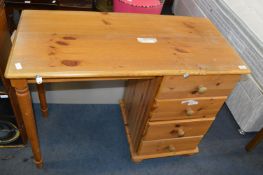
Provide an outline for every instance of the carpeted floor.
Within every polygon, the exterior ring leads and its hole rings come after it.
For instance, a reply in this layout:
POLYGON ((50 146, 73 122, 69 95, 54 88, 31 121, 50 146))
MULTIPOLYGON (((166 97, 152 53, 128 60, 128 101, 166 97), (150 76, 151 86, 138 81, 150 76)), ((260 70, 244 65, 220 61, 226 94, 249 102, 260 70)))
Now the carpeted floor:
POLYGON ((40 114, 40 110, 38 105, 34 105, 37 120, 42 152, 45 164, 43 170, 36 169, 32 161, 32 155, 30 146, 20 149, 0 149, 0 175, 32 175, 36 174, 55 175, 86 175, 90 174, 95 175, 181 175, 206 175, 204 174, 222 175, 263 174, 263 143, 258 146, 252 153, 247 153, 244 149, 245 145, 255 134, 249 134, 245 136, 241 136, 237 131, 237 126, 226 106, 224 106, 210 130, 203 140, 200 145, 200 153, 193 156, 184 156, 146 160, 139 164, 135 164, 131 162, 128 146, 123 125, 120 114, 120 110, 118 105, 58 105, 53 104, 49 106, 49 119, 43 119, 40 114))

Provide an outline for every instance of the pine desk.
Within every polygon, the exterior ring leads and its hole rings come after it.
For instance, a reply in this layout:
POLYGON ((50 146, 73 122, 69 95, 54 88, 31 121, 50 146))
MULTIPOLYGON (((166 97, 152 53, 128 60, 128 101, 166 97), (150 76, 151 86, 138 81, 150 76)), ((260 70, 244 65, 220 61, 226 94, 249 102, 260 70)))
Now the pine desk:
POLYGON ((248 74, 249 70, 238 55, 217 30, 207 19, 186 17, 130 14, 83 12, 55 11, 23 11, 20 21, 14 45, 9 58, 5 75, 11 82, 16 91, 18 102, 22 112, 22 116, 29 139, 31 143, 36 165, 40 168, 43 164, 40 147, 28 84, 36 82, 36 76, 43 79, 38 84, 42 113, 47 116, 47 111, 43 83, 100 80, 127 80, 126 89, 123 99, 120 103, 131 153, 132 159, 137 162, 144 159, 185 154, 191 155, 198 152, 198 144, 212 123, 217 113, 227 97, 239 79, 241 74, 248 74))

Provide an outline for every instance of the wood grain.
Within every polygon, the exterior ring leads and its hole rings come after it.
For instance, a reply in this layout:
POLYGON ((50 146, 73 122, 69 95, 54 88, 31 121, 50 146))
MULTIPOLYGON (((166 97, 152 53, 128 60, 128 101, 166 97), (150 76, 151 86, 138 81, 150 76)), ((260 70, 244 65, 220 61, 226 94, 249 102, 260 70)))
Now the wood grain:
POLYGON ((48 107, 46 99, 46 95, 45 86, 42 82, 42 84, 36 84, 38 92, 39 99, 41 108, 42 116, 46 118, 48 117, 48 107))
MULTIPOLYGON (((109 81, 120 80, 124 80, 141 79, 151 79, 156 77, 152 77, 148 76, 147 77, 139 76, 140 77, 133 76, 135 77, 100 77, 92 78, 94 77, 84 78, 62 78, 64 79, 59 78, 55 78, 49 79, 50 78, 43 79, 43 82, 46 83, 59 83, 72 82, 95 81, 109 81)), ((35 84, 36 82, 36 80, 34 79, 28 79, 27 82, 30 83, 35 84)))
POLYGON ((197 147, 199 143, 202 138, 202 136, 198 136, 200 137, 193 137, 174 139, 166 139, 150 141, 142 141, 142 144, 140 148, 139 154, 142 155, 153 155, 163 153, 179 152, 182 151, 193 150, 197 147))
POLYGON ((149 122, 147 128, 148 128, 143 140, 156 140, 163 139, 176 138, 183 137, 200 136, 206 134, 207 131, 214 120, 214 118, 211 118, 207 119, 198 119, 178 120, 169 121, 155 122, 149 122))
POLYGON ((4 86, 6 87, 10 86, 10 81, 4 78, 4 74, 6 69, 6 67, 8 60, 9 55, 12 45, 10 38, 10 35, 8 31, 7 25, 4 8, 3 4, 1 4, 0 7, 0 66, 1 76, 4 86))
POLYGON ((6 79, 4 76, 9 55, 12 45, 9 32, 8 33, 8 28, 6 18, 5 10, 4 5, 4 1, 0 0, 0 75, 5 92, 7 93, 12 107, 13 112, 15 116, 18 127, 19 130, 22 138, 23 143, 26 144, 27 142, 27 137, 22 119, 21 112, 18 105, 16 97, 14 88, 11 87, 11 85, 10 80, 6 79))
POLYGON ((132 144, 133 144, 135 152, 136 151, 137 151, 139 145, 145 129, 146 123, 148 120, 151 107, 154 101, 154 97, 156 96, 157 91, 159 88, 161 80, 161 78, 157 77, 153 79, 143 80, 145 79, 137 80, 128 80, 126 86, 126 88, 124 94, 124 101, 126 109, 127 121, 126 125, 129 129, 132 144))
POLYGON ((193 149, 180 151, 172 152, 167 152, 157 153, 144 155, 140 154, 138 154, 138 152, 134 150, 134 148, 133 144, 131 140, 131 137, 128 126, 127 125, 127 121, 126 108, 123 100, 120 101, 120 106, 122 115, 121 115, 125 126, 125 130, 129 146, 131 155, 131 158, 133 162, 138 163, 145 159, 157 158, 162 157, 172 156, 183 155, 191 155, 199 152, 198 146, 193 149))
MULTIPOLYGON (((44 83, 49 82, 104 80, 128 79, 121 108, 132 156, 135 161, 149 158, 196 153, 198 149, 197 145, 210 126, 214 118, 161 121, 150 121, 150 110, 158 110, 153 113, 175 112, 172 109, 173 104, 178 105, 175 101, 168 104, 167 99, 173 100, 209 98, 224 99, 231 91, 241 74, 248 74, 250 69, 240 69, 239 66, 245 64, 208 19, 199 18, 152 15, 87 12, 53 11, 30 11, 23 11, 12 50, 4 76, 12 80, 20 107, 25 125, 32 147, 36 164, 40 167, 42 162, 32 105, 27 83, 33 83, 37 74, 43 78, 44 83), (153 37, 158 40, 153 44, 144 44, 137 41, 137 37, 153 37), (158 109, 152 109, 155 98, 158 102, 158 109), (197 89, 200 85, 204 86, 200 95, 197 89), (15 63, 20 63, 23 69, 17 69, 15 63), (186 73, 191 77, 183 78, 186 73)), ((210 105, 213 109, 213 104, 204 101, 205 105, 210 105)))
POLYGON ((263 127, 250 142, 246 145, 245 149, 249 152, 253 150, 261 141, 262 143, 263 137, 263 127))
POLYGON ((227 97, 231 92, 240 78, 240 75, 207 75, 203 76, 191 76, 187 78, 185 78, 182 76, 165 76, 164 78, 157 96, 157 99, 175 99, 186 98, 209 97, 214 97, 223 96, 227 97), (207 91, 203 93, 202 94, 198 92, 198 87, 201 87, 199 86, 206 87, 207 91))
POLYGON ((6 78, 34 78, 38 74, 44 78, 91 77, 152 76, 175 75, 181 75, 185 73, 194 74, 243 74, 250 73, 248 69, 244 70, 237 67, 245 64, 238 55, 208 19, 188 17, 165 16, 117 13, 80 12, 60 11, 37 11, 25 10, 22 14, 18 28, 15 43, 9 61, 6 73, 6 78), (157 38, 158 42, 154 44, 142 44, 137 41, 137 37, 152 37, 157 38), (20 70, 15 69, 15 63, 21 63, 23 68, 20 70))
POLYGON ((25 127, 29 140, 32 146, 32 151, 34 155, 34 161, 36 165, 38 168, 42 168, 43 164, 38 136, 37 132, 36 123, 34 115, 32 106, 32 102, 30 93, 26 80, 20 79, 22 80, 11 80, 12 85, 15 89, 18 102, 21 111, 22 117, 25 127))
POLYGON ((210 117, 214 118, 226 99, 226 97, 215 97, 213 98, 205 98, 183 99, 170 99, 164 100, 166 99, 160 100, 156 99, 153 109, 150 116, 152 122, 153 121, 173 120, 178 119, 182 119, 203 118, 210 118, 210 117), (193 100, 199 104, 192 105, 189 105, 186 101, 193 100), (191 111, 192 111, 193 115, 190 115, 186 112, 191 111))

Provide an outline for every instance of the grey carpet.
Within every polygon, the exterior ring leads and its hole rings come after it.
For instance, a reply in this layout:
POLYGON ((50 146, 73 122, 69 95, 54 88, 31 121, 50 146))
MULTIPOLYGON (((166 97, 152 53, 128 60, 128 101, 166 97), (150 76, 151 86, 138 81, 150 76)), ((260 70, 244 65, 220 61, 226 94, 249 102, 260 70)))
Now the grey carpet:
POLYGON ((32 175, 36 174, 41 175, 73 175, 83 174, 102 175, 180 175, 203 175, 205 174, 222 175, 263 174, 263 143, 259 145, 253 152, 248 153, 244 150, 244 146, 255 134, 249 134, 242 137, 237 131, 238 127, 226 106, 223 107, 214 123, 200 145, 200 153, 193 156, 183 156, 146 160, 139 164, 135 164, 131 162, 128 146, 122 121, 118 105, 58 105, 53 104, 49 106, 49 119, 43 119, 40 114, 40 110, 38 105, 34 105, 37 120, 42 152, 45 164, 43 170, 36 169, 32 161, 32 153, 29 145, 21 149, 0 149, 0 175, 32 175))

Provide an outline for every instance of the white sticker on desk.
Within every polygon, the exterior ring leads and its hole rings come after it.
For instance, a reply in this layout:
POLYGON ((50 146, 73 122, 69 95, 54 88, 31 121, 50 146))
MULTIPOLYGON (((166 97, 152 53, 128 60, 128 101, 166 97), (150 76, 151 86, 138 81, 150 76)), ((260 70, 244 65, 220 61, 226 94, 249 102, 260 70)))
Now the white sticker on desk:
POLYGON ((30 1, 24 1, 24 3, 29 4, 32 2, 30 1))
POLYGON ((17 70, 19 70, 23 69, 21 63, 15 63, 15 66, 17 70))
POLYGON ((238 69, 245 70, 248 68, 244 65, 239 65, 238 67, 240 68, 238 69))
POLYGON ((198 101, 194 100, 187 100, 180 102, 183 104, 187 104, 189 106, 193 105, 197 105, 198 103, 198 101))
POLYGON ((151 44, 156 43, 157 43, 157 39, 155 38, 137 38, 137 41, 141 43, 151 44))

